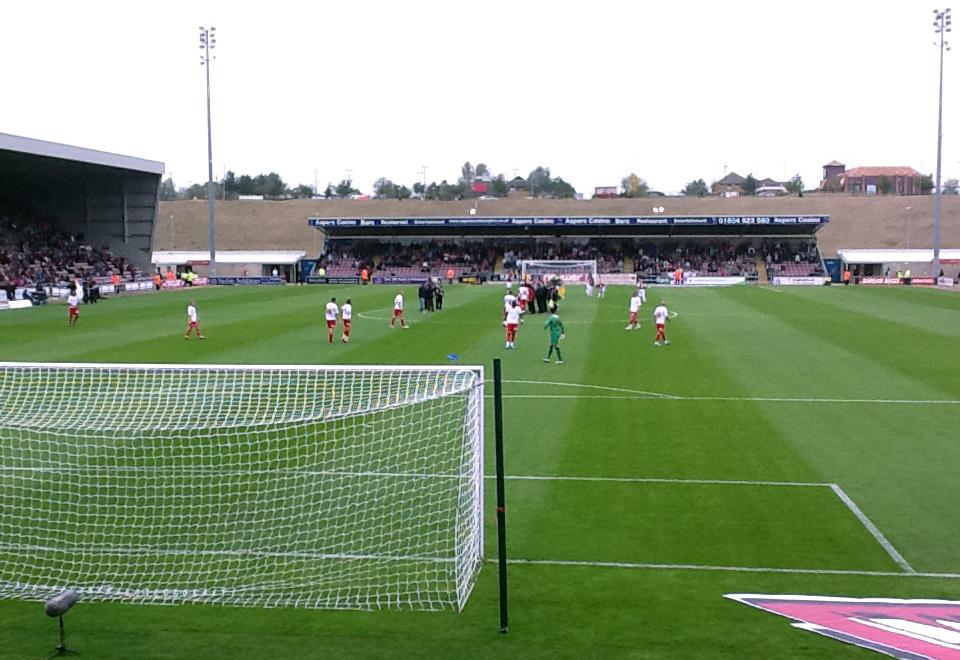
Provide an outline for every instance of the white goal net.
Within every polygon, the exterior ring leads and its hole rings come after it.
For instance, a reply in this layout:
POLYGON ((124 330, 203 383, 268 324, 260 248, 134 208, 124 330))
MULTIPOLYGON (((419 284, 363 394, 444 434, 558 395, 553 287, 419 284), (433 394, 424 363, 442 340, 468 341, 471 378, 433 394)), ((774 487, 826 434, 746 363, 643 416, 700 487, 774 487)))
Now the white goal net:
POLYGON ((30 364, 0 363, 0 557, 0 598, 43 599, 64 588, 76 588, 85 600, 108 599, 147 603, 207 602, 232 605, 370 609, 385 608, 462 609, 482 563, 483 374, 480 367, 337 367, 30 364))
POLYGON ((598 280, 597 271, 597 264, 595 260, 524 260, 519 262, 521 270, 521 278, 535 280, 541 277, 546 281, 557 277, 565 284, 586 284, 588 280, 595 284, 598 280))

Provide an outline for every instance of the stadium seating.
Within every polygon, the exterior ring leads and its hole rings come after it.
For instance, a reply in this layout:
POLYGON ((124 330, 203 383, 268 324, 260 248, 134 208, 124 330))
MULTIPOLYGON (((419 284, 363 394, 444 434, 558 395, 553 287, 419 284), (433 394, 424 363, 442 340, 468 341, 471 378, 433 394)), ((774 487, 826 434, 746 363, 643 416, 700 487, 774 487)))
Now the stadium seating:
POLYGON ((451 268, 457 277, 478 271, 490 272, 494 264, 501 260, 504 273, 516 272, 520 261, 526 259, 597 260, 599 274, 624 273, 624 255, 635 254, 632 271, 647 277, 658 277, 670 274, 678 268, 710 276, 743 276, 749 279, 757 278, 756 255, 763 256, 770 275, 805 276, 822 273, 818 251, 814 242, 754 245, 746 242, 740 245, 707 241, 682 243, 641 241, 633 239, 607 239, 539 241, 516 239, 501 239, 494 243, 477 241, 460 244, 435 241, 403 244, 374 241, 331 241, 322 264, 329 276, 356 276, 364 266, 372 269, 373 273, 403 278, 421 277, 425 274, 443 278, 451 268))
POLYGON ((137 274, 137 270, 123 258, 112 255, 108 247, 95 248, 85 241, 82 235, 75 236, 63 233, 45 222, 16 216, 0 210, 0 283, 18 288, 40 284, 68 283, 79 277, 90 280, 107 277, 115 272, 125 279, 133 279, 137 274))

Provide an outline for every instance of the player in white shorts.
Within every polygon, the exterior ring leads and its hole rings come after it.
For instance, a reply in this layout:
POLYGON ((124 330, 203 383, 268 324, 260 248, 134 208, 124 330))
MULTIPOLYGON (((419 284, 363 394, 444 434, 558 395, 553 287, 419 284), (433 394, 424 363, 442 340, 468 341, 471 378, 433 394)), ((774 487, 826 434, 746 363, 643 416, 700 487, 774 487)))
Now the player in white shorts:
POLYGON ((638 320, 638 314, 642 305, 642 300, 639 294, 639 291, 635 291, 629 302, 629 317, 625 330, 633 330, 638 328, 640 324, 638 320))
POLYGON ((505 339, 505 348, 510 349, 515 347, 514 343, 516 336, 516 331, 521 321, 521 311, 516 301, 513 301, 508 309, 507 308, 504 324, 506 326, 505 339))

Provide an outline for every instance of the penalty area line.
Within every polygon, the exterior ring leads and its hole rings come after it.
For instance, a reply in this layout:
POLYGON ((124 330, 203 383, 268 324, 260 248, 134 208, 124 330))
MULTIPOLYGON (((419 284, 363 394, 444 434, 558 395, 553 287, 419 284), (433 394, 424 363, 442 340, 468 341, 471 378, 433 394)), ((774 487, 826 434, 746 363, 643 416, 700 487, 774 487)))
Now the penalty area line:
POLYGON ((898 552, 885 536, 838 484, 834 483, 829 486, 840 500, 845 505, 892 559, 905 573, 912 574, 916 572, 903 556, 898 552))
MULTIPOLYGON (((795 487, 814 487, 829 488, 834 485, 828 483, 750 480, 697 479, 675 478, 615 477, 589 476, 514 475, 506 475, 504 480, 513 481, 560 481, 614 483, 638 483, 667 484, 681 485, 685 484, 698 485, 728 485, 751 486, 795 487)), ((495 475, 485 475, 485 479, 496 479, 495 475)))
MULTIPOLYGON (((555 381, 523 380, 505 379, 501 382, 510 384, 575 388, 612 392, 623 395, 632 395, 632 398, 655 399, 669 401, 708 402, 805 403, 822 404, 820 403, 857 404, 932 405, 959 405, 960 400, 950 399, 835 398, 823 397, 784 397, 762 396, 729 396, 685 395, 656 392, 619 387, 555 381)), ((531 394, 505 394, 504 398, 572 398, 568 395, 531 394)), ((605 398, 598 395, 586 398, 605 398)))
MULTIPOLYGON (((569 560, 548 560, 517 558, 508 558, 506 563, 516 565, 531 565, 644 570, 670 570, 781 574, 835 575, 841 576, 937 578, 944 579, 960 579, 960 573, 914 572, 878 571, 847 569, 785 568, 773 567, 730 566, 714 565, 620 562, 569 560)), ((486 559, 490 564, 498 561, 496 557, 486 559)))

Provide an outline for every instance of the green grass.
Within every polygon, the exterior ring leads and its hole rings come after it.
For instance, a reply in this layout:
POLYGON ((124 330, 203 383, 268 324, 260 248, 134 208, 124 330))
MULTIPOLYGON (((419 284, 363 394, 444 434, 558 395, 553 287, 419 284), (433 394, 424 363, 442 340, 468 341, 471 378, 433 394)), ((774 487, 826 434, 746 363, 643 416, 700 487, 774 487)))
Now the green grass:
MULTIPOLYGON (((513 559, 584 564, 519 563, 510 565, 511 633, 497 635, 497 577, 494 564, 485 566, 464 612, 344 611, 81 603, 67 617, 68 641, 88 658, 465 657, 567 658, 584 656, 646 658, 869 657, 866 652, 789 627, 787 621, 721 598, 731 592, 960 599, 960 579, 907 576, 829 487, 699 483, 705 480, 839 484, 917 572, 960 573, 956 423, 960 415, 960 401, 960 296, 936 290, 846 288, 651 290, 640 331, 624 332, 627 289, 610 287, 605 300, 587 300, 574 288, 560 309, 567 328, 562 365, 541 362, 547 344, 541 316, 527 319, 513 351, 505 351, 499 319, 501 287, 449 288, 443 312, 419 315, 414 287, 405 287, 411 330, 390 330, 386 325, 395 288, 353 287, 223 288, 114 299, 83 308, 77 328, 68 329, 62 305, 0 314, 0 360, 266 364, 447 364, 446 354, 457 353, 461 363, 489 366, 493 357, 503 358, 507 475, 620 478, 624 481, 508 480, 508 553, 513 559), (355 300, 353 343, 326 345, 321 309, 330 295, 355 300), (649 311, 662 296, 678 315, 667 328, 673 345, 654 348, 649 311), (196 298, 206 342, 182 340, 187 296, 196 298), (862 571, 879 575, 694 570, 693 566, 862 571)), ((56 642, 56 625, 35 602, 1 601, 0 658, 44 658, 56 642)), ((486 483, 486 555, 496 556, 493 483, 486 483)), ((493 472, 492 407, 488 405, 487 473, 493 472)))

